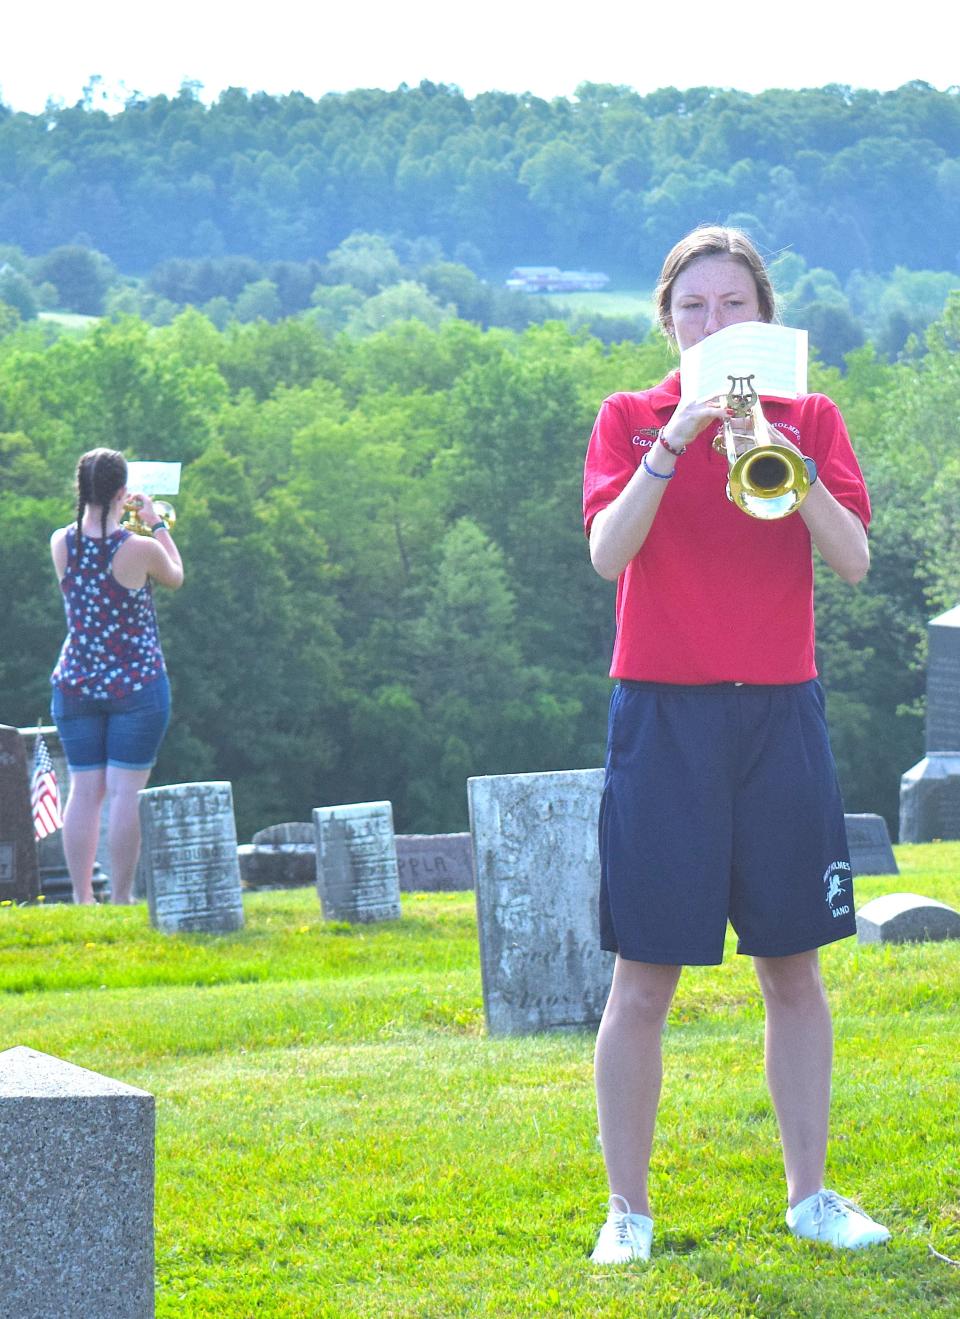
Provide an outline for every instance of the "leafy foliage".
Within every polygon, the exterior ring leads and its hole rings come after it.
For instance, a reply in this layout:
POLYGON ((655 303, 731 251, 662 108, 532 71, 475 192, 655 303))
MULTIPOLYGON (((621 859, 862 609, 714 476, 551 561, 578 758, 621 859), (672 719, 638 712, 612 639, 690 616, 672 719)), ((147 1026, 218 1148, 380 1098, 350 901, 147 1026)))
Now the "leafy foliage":
MULTIPOLYGON (((663 339, 609 345, 551 322, 517 333, 446 318, 434 328, 404 319, 362 336, 331 336, 308 318, 217 327, 196 310, 157 330, 131 317, 48 342, 39 328, 24 325, 0 341, 0 586, 8 605, 0 670, 5 722, 29 724, 48 706, 48 680, 62 637, 62 615, 45 545, 52 529, 71 515, 70 485, 76 457, 94 444, 119 445, 131 457, 185 462, 178 534, 188 573, 182 592, 158 595, 176 713, 157 771, 158 781, 224 777, 233 780, 241 835, 281 818, 305 818, 316 804, 390 798, 401 831, 453 830, 466 824, 464 779, 472 774, 584 767, 602 763, 614 590, 590 569, 578 512, 585 441, 600 400, 618 387, 644 388, 671 368, 663 339)), ((960 574, 960 460, 954 422, 960 408, 960 300, 954 300, 911 363, 886 363, 869 347, 849 354, 844 367, 814 366, 812 386, 834 396, 845 413, 874 497, 873 571, 856 592, 825 572, 818 581, 820 654, 848 810, 880 810, 895 826, 899 775, 921 756, 925 619, 956 600, 960 574)))

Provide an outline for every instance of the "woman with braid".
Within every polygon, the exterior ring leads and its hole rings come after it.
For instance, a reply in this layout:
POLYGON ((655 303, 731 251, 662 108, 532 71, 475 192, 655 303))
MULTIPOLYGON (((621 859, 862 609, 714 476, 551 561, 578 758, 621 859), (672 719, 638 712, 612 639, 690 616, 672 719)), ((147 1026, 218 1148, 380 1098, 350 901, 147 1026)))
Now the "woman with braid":
POLYGON ((49 546, 65 602, 67 633, 53 676, 52 712, 70 769, 71 781, 63 828, 64 851, 77 904, 93 902, 92 878, 104 799, 108 801, 111 902, 129 904, 140 845, 137 793, 146 785, 169 720, 170 694, 151 589, 152 581, 176 590, 183 583, 183 563, 167 526, 156 514, 150 496, 127 492, 127 463, 121 452, 100 448, 84 453, 77 466, 77 521, 54 532, 49 546), (149 537, 134 534, 119 525, 125 503, 136 497, 141 518, 153 534, 149 537))

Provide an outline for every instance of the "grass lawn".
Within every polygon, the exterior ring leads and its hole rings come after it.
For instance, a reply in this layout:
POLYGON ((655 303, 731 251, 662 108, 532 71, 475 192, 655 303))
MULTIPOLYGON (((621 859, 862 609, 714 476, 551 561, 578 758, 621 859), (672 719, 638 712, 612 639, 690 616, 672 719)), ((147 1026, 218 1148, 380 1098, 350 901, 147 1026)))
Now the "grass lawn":
MULTIPOLYGON (((367 928, 322 923, 315 893, 308 891, 246 895, 246 930, 227 936, 163 936, 149 929, 144 908, 4 907, 0 912, 1 1048, 24 1044, 146 1089, 157 1097, 157 1314, 167 1319, 502 1316, 811 1316, 831 1318, 960 1316, 960 1269, 930 1252, 960 1260, 960 943, 864 948, 851 939, 823 950, 823 965, 835 1013, 837 1060, 829 1183, 861 1200, 894 1234, 891 1246, 842 1256, 792 1239, 783 1226, 783 1184, 776 1130, 762 1076, 762 1013, 749 962, 729 952, 724 966, 685 972, 666 1034, 664 1094, 655 1160, 656 1238, 652 1263, 619 1270, 594 1266, 586 1259, 604 1212, 605 1190, 593 1108, 590 1032, 494 1040, 485 1035, 472 894, 404 895, 402 921, 367 928)), ((960 843, 897 848, 901 876, 859 880, 858 902, 888 891, 924 892, 960 909, 960 843)))

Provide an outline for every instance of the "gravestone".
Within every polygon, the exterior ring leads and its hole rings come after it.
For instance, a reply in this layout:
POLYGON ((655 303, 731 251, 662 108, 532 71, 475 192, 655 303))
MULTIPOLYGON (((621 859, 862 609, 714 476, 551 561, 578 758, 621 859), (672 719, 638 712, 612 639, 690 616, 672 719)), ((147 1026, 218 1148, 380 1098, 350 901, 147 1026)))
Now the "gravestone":
POLYGON ((229 932, 243 927, 243 911, 231 786, 229 782, 205 782, 144 789, 138 794, 142 839, 141 865, 144 872, 151 924, 162 932, 229 932))
POLYGON ((0 724, 0 899, 17 903, 34 901, 41 892, 31 802, 30 771, 23 741, 17 728, 0 724))
POLYGON ((473 846, 484 1005, 491 1034, 513 1034, 560 1028, 595 1026, 602 1015, 612 974, 614 955, 600 950, 598 922, 599 872, 597 825, 604 773, 603 769, 482 777, 467 780, 473 846))
POLYGON ((881 896, 867 903, 857 913, 857 934, 859 943, 898 943, 952 939, 960 939, 960 913, 936 900, 909 893, 894 893, 881 896))
POLYGON ((400 891, 466 891, 474 889, 471 836, 467 833, 425 835, 396 835, 396 846, 400 891))
POLYGON ((401 916, 399 881, 391 802, 386 801, 317 808, 313 812, 316 841, 316 882, 324 919, 361 923, 395 919, 401 916))
POLYGON ((313 823, 299 822, 288 822, 268 827, 253 834, 252 844, 238 847, 238 857, 243 887, 250 889, 283 889, 312 885, 316 880, 316 837, 313 823))
POLYGON ((899 874, 885 819, 879 814, 846 814, 844 818, 853 876, 899 874))
POLYGON ((900 842, 926 842, 935 839, 960 839, 960 610, 959 606, 933 619, 928 625, 927 698, 926 705, 926 756, 902 776, 900 796, 900 842))
MULTIPOLYGON (((73 903, 73 891, 63 847, 63 831, 58 830, 37 842, 37 852, 41 892, 46 902, 73 903)), ((65 810, 70 788, 70 771, 56 725, 41 726, 39 730, 47 745, 59 789, 62 810, 65 810)), ((109 868, 108 821, 108 803, 104 802, 101 819, 92 883, 94 896, 99 901, 106 901, 109 895, 107 876, 109 868)), ((37 730, 35 726, 19 729, 26 751, 28 776, 32 776, 32 769, 37 730)))
POLYGON ((154 1314, 154 1100, 153 1095, 28 1048, 16 1047, 0 1052, 0 1222, 3 1226, 0 1314, 5 1319, 150 1319, 154 1314))

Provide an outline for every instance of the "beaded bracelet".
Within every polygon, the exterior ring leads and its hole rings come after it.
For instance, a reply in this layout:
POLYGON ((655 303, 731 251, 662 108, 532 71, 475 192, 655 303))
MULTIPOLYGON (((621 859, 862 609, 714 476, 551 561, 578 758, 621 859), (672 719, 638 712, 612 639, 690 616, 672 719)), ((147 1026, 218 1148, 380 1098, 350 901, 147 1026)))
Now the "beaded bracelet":
POLYGON ((660 428, 657 434, 657 438, 662 446, 675 457, 681 457, 686 451, 686 445, 683 445, 679 448, 674 448, 666 439, 664 434, 665 428, 660 428))
POLYGON ((662 474, 657 472, 649 466, 646 454, 644 454, 641 465, 646 473, 660 480, 667 480, 672 479, 675 474, 672 470, 670 473, 662 474))

